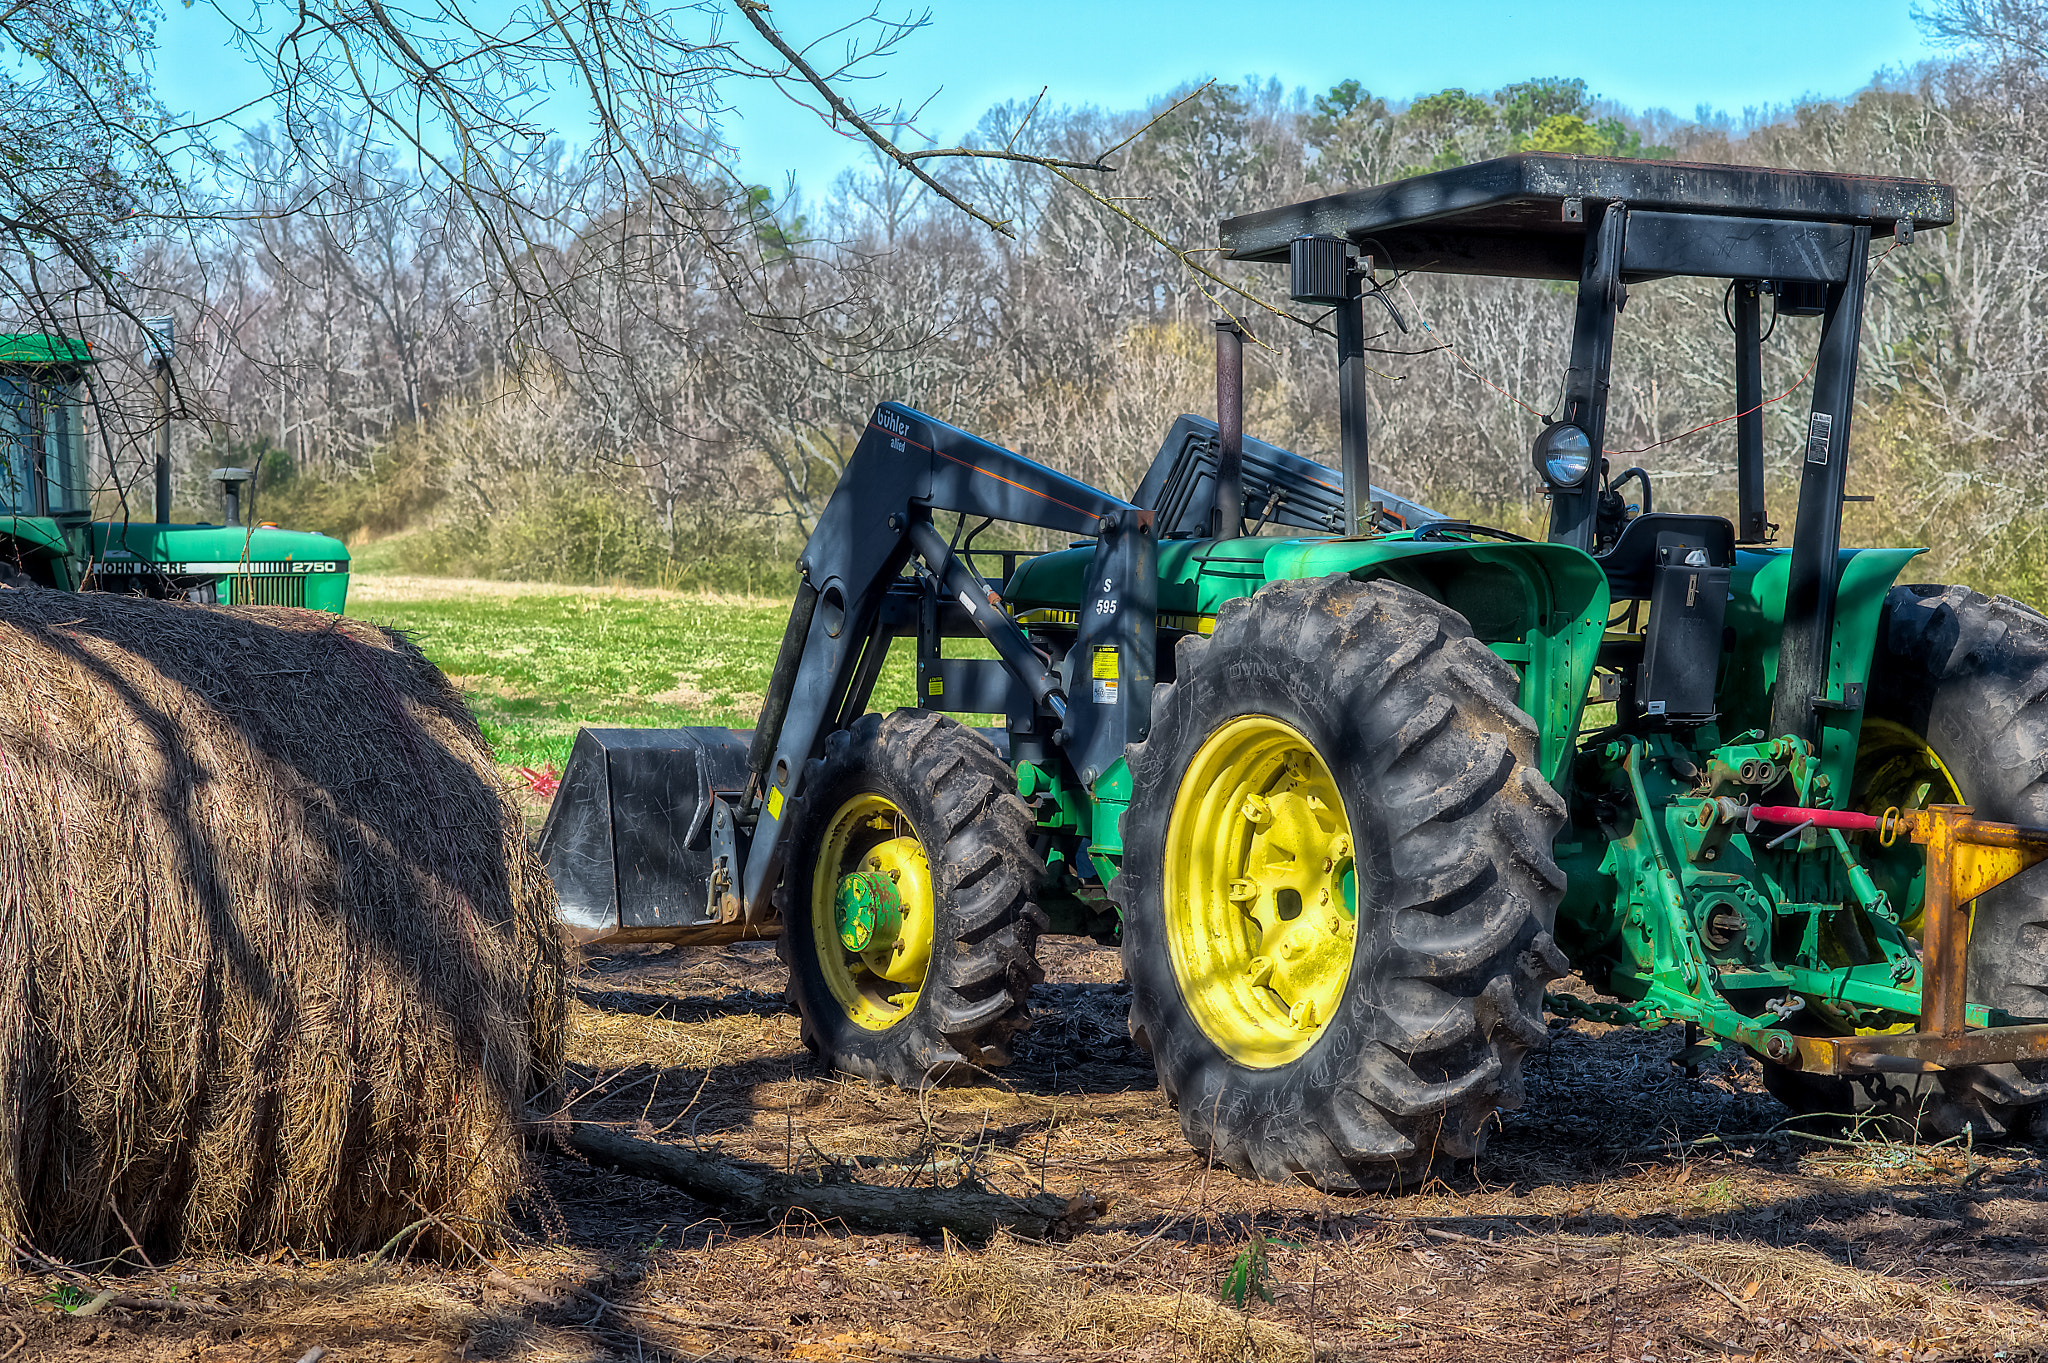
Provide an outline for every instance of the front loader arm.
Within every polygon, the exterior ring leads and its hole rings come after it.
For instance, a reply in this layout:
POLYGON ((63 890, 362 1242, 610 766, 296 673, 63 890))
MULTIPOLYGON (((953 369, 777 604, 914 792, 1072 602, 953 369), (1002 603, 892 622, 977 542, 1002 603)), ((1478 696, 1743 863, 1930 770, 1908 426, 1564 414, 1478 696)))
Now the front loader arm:
POLYGON ((876 409, 798 563, 803 578, 752 744, 747 804, 757 815, 741 888, 748 922, 766 920, 783 858, 783 817, 808 761, 822 752, 826 737, 861 714, 889 637, 881 614, 889 587, 912 556, 918 557, 998 651, 1011 675, 1060 719, 1070 748, 1076 727, 1092 737, 1102 724, 1071 725, 1060 680, 1001 608, 997 595, 962 556, 955 555, 930 522, 933 511, 951 511, 1101 539, 1121 552, 1097 553, 1104 621, 1150 635, 1156 564, 1149 514, 1116 497, 900 404, 884 403, 876 409))

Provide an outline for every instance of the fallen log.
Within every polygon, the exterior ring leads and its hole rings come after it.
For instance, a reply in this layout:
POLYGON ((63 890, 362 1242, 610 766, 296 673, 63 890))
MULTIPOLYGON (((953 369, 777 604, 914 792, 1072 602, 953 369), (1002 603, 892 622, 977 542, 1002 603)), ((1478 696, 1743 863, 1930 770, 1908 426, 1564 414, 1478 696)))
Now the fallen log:
POLYGON ((1019 1199, 968 1185, 906 1189, 779 1173, 763 1167, 662 1142, 639 1139, 600 1125, 554 1124, 533 1128, 536 1145, 559 1144, 596 1164, 668 1184, 709 1205, 774 1223, 796 1215, 867 1232, 933 1235, 945 1230, 966 1241, 985 1242, 1000 1228, 1031 1238, 1058 1238, 1072 1233, 1102 1213, 1105 1203, 1083 1192, 1067 1198, 1047 1193, 1019 1199))

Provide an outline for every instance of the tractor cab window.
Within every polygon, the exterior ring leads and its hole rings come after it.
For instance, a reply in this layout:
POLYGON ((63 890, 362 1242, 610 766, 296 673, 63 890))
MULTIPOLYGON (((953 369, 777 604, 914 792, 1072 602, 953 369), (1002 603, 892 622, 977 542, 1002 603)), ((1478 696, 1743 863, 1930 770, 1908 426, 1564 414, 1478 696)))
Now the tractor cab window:
POLYGON ((86 507, 85 471, 87 464, 84 435, 82 382, 54 383, 18 374, 0 376, 0 514, 47 515, 82 510, 86 507))

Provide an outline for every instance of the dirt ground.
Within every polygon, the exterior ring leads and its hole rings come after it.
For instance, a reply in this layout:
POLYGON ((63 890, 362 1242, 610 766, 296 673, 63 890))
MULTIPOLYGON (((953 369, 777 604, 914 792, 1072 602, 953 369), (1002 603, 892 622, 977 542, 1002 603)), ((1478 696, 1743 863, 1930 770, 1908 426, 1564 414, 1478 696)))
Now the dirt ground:
POLYGON ((1552 1046, 1530 1062, 1527 1108, 1506 1114, 1478 1163, 1406 1196, 1341 1197, 1248 1183, 1195 1157, 1123 1026, 1127 995, 1114 949, 1052 939, 1034 1026, 999 1083, 913 1095, 825 1072, 801 1048, 772 946, 627 948, 586 962, 573 1015, 571 1115, 781 1169, 821 1169, 918 1191, 971 1176, 995 1191, 1087 1193, 1108 1199, 1106 1215, 1064 1243, 935 1241, 810 1224, 742 1224, 658 1184, 543 1151, 511 1250, 458 1266, 387 1260, 178 1261, 114 1284, 37 1274, 8 1282, 0 1306, 0 1359, 296 1360, 321 1347, 327 1360, 907 1360, 911 1363, 1030 1358, 1209 1360, 1721 1359, 2048 1359, 2048 1197, 2039 1150, 1792 1140, 1767 1133, 1785 1118, 1746 1061, 1716 1056, 1695 1076, 1671 1066, 1683 1036, 1554 1021, 1552 1046), (106 1284, 156 1305, 107 1305, 88 1319, 61 1310, 106 1284))

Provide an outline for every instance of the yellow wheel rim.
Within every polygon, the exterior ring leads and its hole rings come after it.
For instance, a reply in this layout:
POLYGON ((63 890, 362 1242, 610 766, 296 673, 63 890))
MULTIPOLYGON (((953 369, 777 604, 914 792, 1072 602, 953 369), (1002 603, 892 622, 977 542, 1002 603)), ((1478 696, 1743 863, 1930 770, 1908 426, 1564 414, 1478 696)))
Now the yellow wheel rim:
POLYGON ((1329 1025, 1348 981, 1356 936, 1356 880, 1351 832, 1340 792, 1327 766, 1308 739, 1290 726, 1267 716, 1243 716, 1223 725, 1205 741, 1190 763, 1175 799, 1166 840, 1163 884, 1167 949, 1183 997, 1201 1030, 1233 1061, 1251 1068, 1272 1068, 1291 1062, 1307 1051, 1329 1025))
POLYGON ((830 993, 851 1021, 870 1030, 885 1030, 903 1019, 915 1004, 927 976, 933 947, 936 913, 929 862, 915 830, 897 806, 880 795, 862 794, 845 801, 828 821, 814 869, 811 890, 811 922, 817 960, 830 993))
MULTIPOLYGON (((1938 754, 1919 735, 1893 720, 1865 719, 1856 757, 1864 811, 1879 815, 1891 808, 1906 810, 1923 808, 1931 804, 1967 804, 1954 776, 1938 754)), ((1919 939, 1924 916, 1918 909, 1900 922, 1908 937, 1919 939)))
MULTIPOLYGON (((1862 727, 1855 768, 1856 802, 1861 812, 1880 815, 1891 809, 1909 810, 1939 803, 1964 803, 1958 783, 1942 759, 1921 736, 1896 721, 1866 717, 1862 727)), ((1866 844, 1860 859, 1898 908, 1909 902, 1921 869, 1921 851, 1902 838, 1889 850, 1866 844)), ((1817 995, 1807 996, 1814 1016, 1829 1029, 1841 1034, 1867 1035, 1913 1031, 1918 1020, 1903 1019, 1880 1026, 1864 1025, 1868 1014, 1817 995)), ((1822 937, 1822 958, 1836 968, 1857 962, 1830 928, 1822 937)), ((1924 923, 1924 913, 1917 908, 1898 921, 1905 936, 1918 941, 1924 923)))

